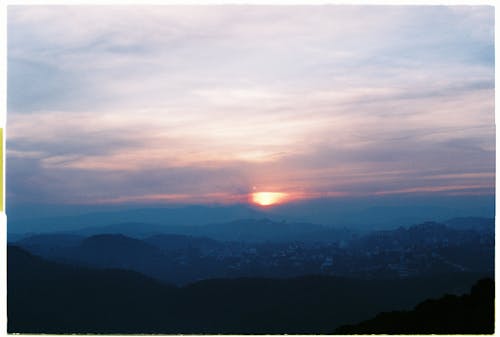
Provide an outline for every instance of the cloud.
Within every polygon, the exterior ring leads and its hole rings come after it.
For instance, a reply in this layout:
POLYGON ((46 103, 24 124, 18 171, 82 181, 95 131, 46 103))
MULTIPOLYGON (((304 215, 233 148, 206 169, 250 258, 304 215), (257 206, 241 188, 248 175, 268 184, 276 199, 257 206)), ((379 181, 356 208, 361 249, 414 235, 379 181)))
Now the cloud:
POLYGON ((99 200, 103 201, 192 199, 204 195, 224 200, 246 193, 252 186, 305 196, 429 191, 442 192, 454 190, 445 186, 479 187, 492 190, 495 152, 493 7, 395 6, 104 6, 10 6, 8 16, 8 128, 7 132, 8 192, 20 200, 37 199, 57 202, 99 200), (430 180, 438 187, 430 189, 430 180))

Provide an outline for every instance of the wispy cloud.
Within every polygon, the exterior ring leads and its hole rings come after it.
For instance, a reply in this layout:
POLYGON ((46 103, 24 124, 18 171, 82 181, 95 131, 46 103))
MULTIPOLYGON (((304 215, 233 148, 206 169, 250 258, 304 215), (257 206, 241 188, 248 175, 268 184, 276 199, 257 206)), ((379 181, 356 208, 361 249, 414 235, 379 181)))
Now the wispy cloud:
POLYGON ((8 15, 8 194, 20 200, 41 199, 52 202, 106 200, 194 200, 204 194, 222 202, 249 192, 253 186, 268 190, 272 188, 300 197, 328 195, 436 192, 475 187, 490 191, 494 188, 495 129, 494 124, 494 76, 493 7, 393 6, 176 6, 152 7, 10 6, 8 15), (429 179, 439 181, 438 188, 429 188, 429 179))

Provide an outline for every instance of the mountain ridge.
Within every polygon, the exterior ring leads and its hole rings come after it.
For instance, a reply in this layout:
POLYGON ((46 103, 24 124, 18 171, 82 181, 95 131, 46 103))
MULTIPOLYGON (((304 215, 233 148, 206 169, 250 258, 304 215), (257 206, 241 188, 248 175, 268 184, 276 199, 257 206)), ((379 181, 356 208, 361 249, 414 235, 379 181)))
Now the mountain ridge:
POLYGON ((336 327, 369 318, 382 311, 409 308, 425 298, 432 298, 456 288, 461 294, 480 276, 471 274, 453 274, 431 279, 425 278, 394 281, 367 281, 327 276, 306 276, 298 278, 280 280, 259 278, 221 279, 201 281, 182 287, 170 286, 135 272, 113 269, 100 270, 50 262, 28 253, 19 248, 8 246, 8 333, 86 333, 125 334, 133 333, 188 334, 235 334, 332 333, 336 327))

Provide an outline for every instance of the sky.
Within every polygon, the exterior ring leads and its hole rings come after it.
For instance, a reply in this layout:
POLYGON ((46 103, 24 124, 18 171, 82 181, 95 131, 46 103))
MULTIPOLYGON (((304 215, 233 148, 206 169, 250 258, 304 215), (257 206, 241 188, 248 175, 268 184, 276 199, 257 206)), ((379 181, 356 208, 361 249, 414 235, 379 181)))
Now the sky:
POLYGON ((281 202, 320 198, 338 198, 421 195, 493 195, 495 187, 494 56, 494 9, 490 6, 235 6, 8 6, 7 185, 6 203, 90 204, 155 203, 247 203, 252 192, 279 192, 281 202))

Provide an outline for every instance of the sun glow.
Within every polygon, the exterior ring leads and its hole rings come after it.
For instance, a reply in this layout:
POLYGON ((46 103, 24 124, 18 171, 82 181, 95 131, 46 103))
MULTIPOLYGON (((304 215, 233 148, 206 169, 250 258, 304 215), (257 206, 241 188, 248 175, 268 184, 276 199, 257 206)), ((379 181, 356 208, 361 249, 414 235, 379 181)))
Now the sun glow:
POLYGON ((267 206, 280 203, 283 202, 284 198, 286 197, 286 193, 274 192, 254 192, 256 193, 252 193, 252 201, 257 204, 263 206, 267 206))

